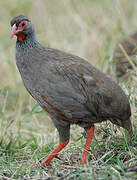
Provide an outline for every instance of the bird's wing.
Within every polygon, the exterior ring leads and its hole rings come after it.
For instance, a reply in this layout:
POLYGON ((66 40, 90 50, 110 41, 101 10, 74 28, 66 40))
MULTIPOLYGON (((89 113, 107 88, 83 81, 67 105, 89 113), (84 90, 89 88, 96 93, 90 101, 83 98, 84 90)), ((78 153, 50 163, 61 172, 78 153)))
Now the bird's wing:
POLYGON ((106 75, 102 73, 86 61, 78 57, 75 57, 75 59, 78 58, 78 60, 76 61, 70 60, 67 62, 65 61, 61 63, 57 63, 56 65, 56 69, 60 75, 62 77, 63 77, 66 82, 69 82, 76 93, 81 95, 81 96, 85 98, 85 104, 86 108, 96 116, 98 116, 100 109, 101 111, 100 106, 102 106, 102 110, 106 108, 106 106, 110 107, 112 98, 111 97, 111 93, 105 85, 106 81, 104 81, 104 76, 109 82, 109 80, 106 75))

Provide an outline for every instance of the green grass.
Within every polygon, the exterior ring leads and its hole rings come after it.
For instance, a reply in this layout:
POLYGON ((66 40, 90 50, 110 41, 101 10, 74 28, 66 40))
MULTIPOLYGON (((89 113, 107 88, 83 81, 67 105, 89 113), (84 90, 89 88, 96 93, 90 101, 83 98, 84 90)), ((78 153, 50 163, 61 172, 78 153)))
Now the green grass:
POLYGON ((15 64, 15 39, 10 40, 10 27, 9 22, 13 16, 22 13, 28 15, 32 20, 36 27, 37 37, 42 44, 55 48, 61 49, 78 55, 87 58, 93 64, 103 71, 110 74, 115 79, 115 72, 113 68, 112 54, 116 45, 120 40, 125 38, 127 34, 134 32, 137 28, 137 24, 136 20, 137 14, 137 5, 136 0, 132 0, 132 4, 129 0, 112 1, 108 0, 101 1, 97 0, 87 0, 83 1, 72 0, 68 1, 58 0, 47 1, 43 0, 26 0, 24 1, 10 0, 0 1, 0 14, 1 18, 0 27, 0 62, 1 66, 0 77, 0 164, 0 179, 49 179, 67 179, 71 180, 75 179, 82 180, 95 179, 99 180, 124 179, 137 179, 137 97, 137 82, 135 73, 137 73, 137 69, 130 73, 129 78, 125 81, 116 80, 129 97, 132 110, 132 115, 133 135, 130 139, 127 132, 116 127, 109 122, 97 124, 94 138, 90 148, 89 155, 88 164, 81 166, 70 166, 79 162, 84 148, 85 138, 85 134, 82 129, 74 125, 71 129, 71 139, 69 144, 52 162, 52 167, 47 167, 40 169, 35 168, 35 164, 49 154, 54 147, 58 145, 58 136, 57 131, 46 113, 37 105, 24 88, 15 64))

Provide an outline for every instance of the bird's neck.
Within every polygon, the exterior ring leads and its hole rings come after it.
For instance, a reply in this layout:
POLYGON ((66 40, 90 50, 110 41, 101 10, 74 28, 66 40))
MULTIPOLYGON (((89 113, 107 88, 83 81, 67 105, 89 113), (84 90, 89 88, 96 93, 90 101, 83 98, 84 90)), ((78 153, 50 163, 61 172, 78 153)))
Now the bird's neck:
POLYGON ((39 45, 39 44, 36 39, 35 36, 35 34, 30 35, 32 36, 25 36, 25 39, 24 37, 19 39, 20 38, 17 38, 16 45, 17 52, 18 50, 19 52, 22 51, 22 52, 25 51, 25 52, 29 51, 29 50, 34 48, 35 47, 39 45))

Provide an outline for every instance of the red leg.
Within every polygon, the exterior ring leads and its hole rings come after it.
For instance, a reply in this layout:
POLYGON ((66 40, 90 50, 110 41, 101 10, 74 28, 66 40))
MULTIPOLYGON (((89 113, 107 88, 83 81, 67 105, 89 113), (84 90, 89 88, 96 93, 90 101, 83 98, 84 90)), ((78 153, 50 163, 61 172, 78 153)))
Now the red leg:
POLYGON ((91 143, 94 133, 94 128, 95 130, 94 126, 90 126, 92 127, 87 131, 87 139, 86 139, 84 151, 82 156, 80 164, 86 164, 87 163, 88 153, 88 148, 90 147, 91 143))
POLYGON ((52 152, 48 155, 49 156, 45 158, 42 163, 39 163, 35 166, 38 167, 51 166, 50 162, 63 148, 68 144, 69 140, 68 140, 64 142, 59 144, 53 151, 54 152, 52 152))

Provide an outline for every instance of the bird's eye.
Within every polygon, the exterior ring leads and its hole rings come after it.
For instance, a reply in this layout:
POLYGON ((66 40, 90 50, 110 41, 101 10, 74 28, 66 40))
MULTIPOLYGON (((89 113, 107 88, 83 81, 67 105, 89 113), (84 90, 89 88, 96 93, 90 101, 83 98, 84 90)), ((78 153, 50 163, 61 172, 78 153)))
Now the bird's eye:
POLYGON ((25 26, 25 23, 23 21, 22 26, 25 26))

